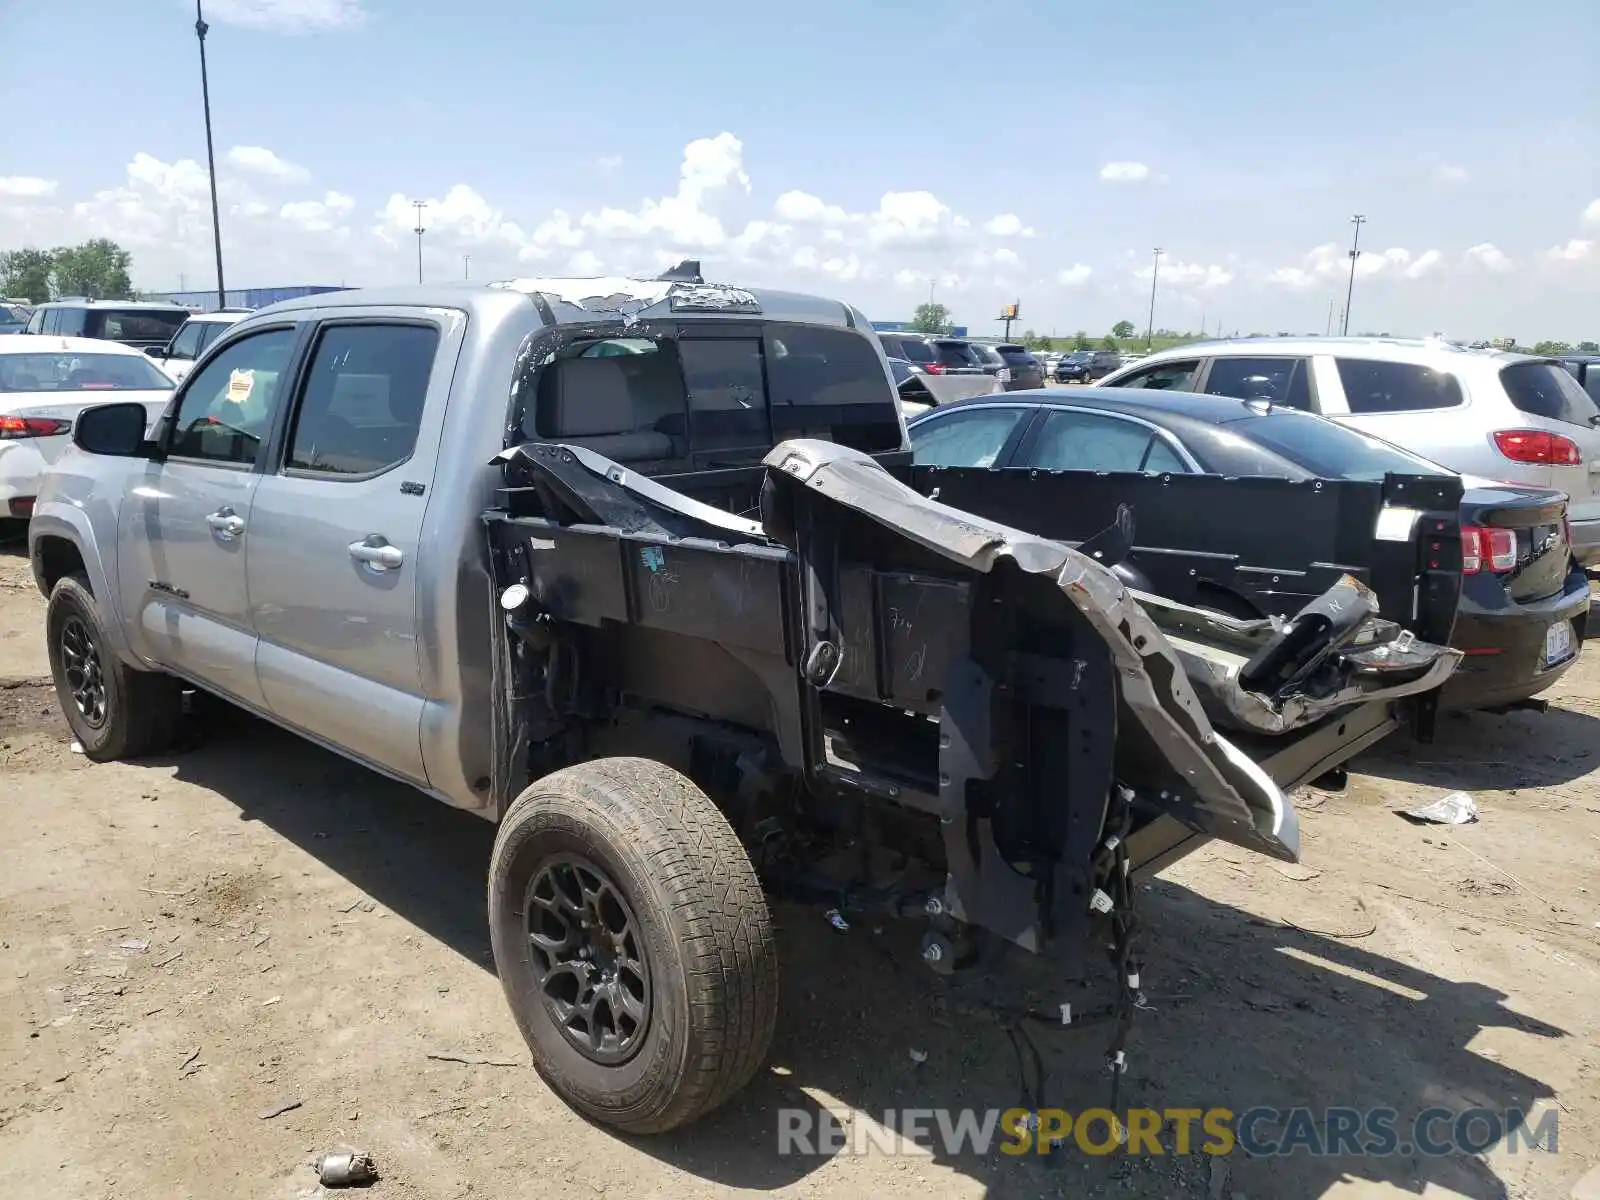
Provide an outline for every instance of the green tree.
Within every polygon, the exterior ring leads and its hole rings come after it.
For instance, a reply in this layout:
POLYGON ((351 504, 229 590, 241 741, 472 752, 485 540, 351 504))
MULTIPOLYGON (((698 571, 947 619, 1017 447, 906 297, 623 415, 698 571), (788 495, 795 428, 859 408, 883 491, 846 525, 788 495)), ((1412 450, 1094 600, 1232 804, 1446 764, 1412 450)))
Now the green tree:
POLYGON ((110 239, 97 238, 75 247, 59 247, 54 252, 54 284, 58 295, 80 295, 95 298, 126 299, 132 294, 132 286, 129 272, 131 254, 110 239))
POLYGON ((1571 353, 1571 346, 1564 341, 1547 340, 1537 343, 1533 348, 1534 355, 1553 356, 1571 353))
POLYGON ((1600 353, 1600 344, 1592 340, 1585 340, 1579 342, 1576 348, 1578 352, 1591 354, 1600 353))
POLYGON ((1086 331, 1080 330, 1074 334, 1073 347, 1074 350, 1088 350, 1093 348, 1092 343, 1086 331))
POLYGON ((911 324, 915 331, 926 334, 941 334, 947 332, 951 327, 950 313, 946 306, 933 302, 917 305, 911 324))
POLYGON ((1118 344, 1114 337, 1107 335, 1101 341, 1098 348, 1105 350, 1110 350, 1114 351, 1118 349, 1118 344))
POLYGON ((1111 335, 1117 339, 1127 339, 1132 337, 1136 329, 1131 321, 1123 320, 1116 323, 1111 330, 1111 335))
POLYGON ((0 294, 16 298, 26 298, 36 304, 51 298, 51 279, 54 269, 54 259, 50 251, 26 248, 0 253, 0 294))

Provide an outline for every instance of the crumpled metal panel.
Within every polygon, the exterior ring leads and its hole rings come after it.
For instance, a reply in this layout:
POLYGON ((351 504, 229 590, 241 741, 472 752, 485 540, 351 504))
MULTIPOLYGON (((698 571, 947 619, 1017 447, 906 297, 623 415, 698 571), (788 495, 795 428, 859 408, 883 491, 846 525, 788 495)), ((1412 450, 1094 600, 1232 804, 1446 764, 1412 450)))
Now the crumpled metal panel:
POLYGON ((1110 646, 1119 673, 1123 700, 1174 769, 1192 789, 1192 797, 1168 797, 1171 804, 1207 833, 1291 862, 1299 857, 1298 823, 1288 799, 1252 760, 1213 730, 1181 660, 1155 624, 1112 573, 1063 544, 989 522, 923 497, 895 480, 867 455, 832 443, 798 439, 781 444, 766 457, 766 464, 944 557, 986 574, 1007 558, 1025 572, 1049 576, 1110 646), (1163 682, 1157 686, 1151 667, 1163 682))

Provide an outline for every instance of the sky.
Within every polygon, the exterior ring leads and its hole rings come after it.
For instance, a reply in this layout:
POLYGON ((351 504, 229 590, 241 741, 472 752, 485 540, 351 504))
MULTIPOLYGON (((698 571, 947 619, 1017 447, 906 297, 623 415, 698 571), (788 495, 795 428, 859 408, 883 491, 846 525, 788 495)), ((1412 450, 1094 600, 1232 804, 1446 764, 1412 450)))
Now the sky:
MULTIPOLYGON (((1593 0, 1409 0, 1405 3, 1203 0, 1086 6, 1051 0, 809 0, 801 5, 702 0, 625 4, 500 0, 206 0, 207 56, 228 287, 408 282, 416 278, 415 200, 422 200, 426 279, 653 273, 684 258, 699 258, 708 280, 818 292, 853 302, 877 320, 907 319, 930 295, 975 333, 998 332, 1001 305, 1020 301, 1023 328, 1060 334, 1147 322, 1157 246, 1156 327, 1227 332, 1323 332, 1344 306, 1353 213, 1364 214, 1350 331, 1600 340, 1600 5, 1593 0)), ((111 237, 132 251, 135 286, 152 291, 216 286, 193 0, 0 0, 0 250, 111 237)))

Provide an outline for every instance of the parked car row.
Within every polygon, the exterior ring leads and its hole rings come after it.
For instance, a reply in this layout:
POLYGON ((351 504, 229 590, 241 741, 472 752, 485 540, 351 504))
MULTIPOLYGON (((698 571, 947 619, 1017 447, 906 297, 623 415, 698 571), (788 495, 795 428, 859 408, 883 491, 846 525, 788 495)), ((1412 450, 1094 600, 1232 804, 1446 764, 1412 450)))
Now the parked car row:
POLYGON ((1043 387, 1045 382, 1043 365, 1024 345, 1006 342, 990 344, 964 338, 924 335, 907 332, 882 332, 877 337, 887 357, 910 363, 927 376, 958 376, 987 375, 996 380, 1003 390, 1012 391, 1043 387))
MULTIPOLYGON (((918 466, 989 469, 1028 474, 1075 472, 1102 475, 1269 477, 1308 481, 1461 476, 1464 489, 1459 511, 1461 592, 1450 641, 1464 656, 1439 698, 1446 709, 1487 709, 1525 704, 1549 687, 1574 664, 1587 631, 1589 587, 1584 561, 1593 561, 1576 517, 1589 513, 1588 500, 1574 501, 1568 476, 1558 485, 1516 458, 1524 443, 1491 434, 1484 440, 1511 449, 1499 465, 1476 460, 1459 468, 1394 445, 1343 415, 1335 421, 1311 414, 1311 404, 1284 404, 1299 364, 1230 356, 1231 347, 1206 348, 1214 357, 1172 359, 1109 379, 1104 386, 971 400, 915 415, 908 424, 918 466)), ((1293 615, 1299 600, 1286 598, 1281 568, 1298 566, 1304 529, 1257 518, 1248 527, 1228 526, 1221 513, 1191 512, 1163 523, 1162 541, 1140 540, 1125 569, 1131 583, 1160 591, 1142 572, 1163 570, 1174 551, 1232 555, 1249 539, 1264 535, 1266 575, 1235 574, 1239 587, 1213 586, 1204 603, 1242 619, 1293 615)), ((1478 420, 1490 422, 1502 397, 1538 395, 1578 403, 1557 365, 1505 355, 1459 364, 1480 406, 1478 420), (1510 379, 1497 390, 1482 369, 1510 379)), ((1018 513, 997 514, 1044 536, 1069 537, 1074 514, 1042 501, 1018 513)), ((1353 340, 1337 348, 1353 366, 1382 348, 1353 340)), ((1447 364, 1433 358, 1428 380, 1454 376, 1447 364)), ((1527 428, 1515 434, 1522 439, 1565 436, 1527 428)), ((1448 439, 1434 438, 1437 450, 1453 453, 1448 439)))

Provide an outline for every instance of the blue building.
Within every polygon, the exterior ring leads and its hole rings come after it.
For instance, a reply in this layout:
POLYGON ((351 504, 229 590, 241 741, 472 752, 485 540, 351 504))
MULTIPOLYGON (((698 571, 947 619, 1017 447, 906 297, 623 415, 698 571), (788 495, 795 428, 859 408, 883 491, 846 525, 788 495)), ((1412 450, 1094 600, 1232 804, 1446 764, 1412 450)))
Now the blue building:
MULTIPOLYGON (((871 321, 872 326, 875 332, 907 332, 912 330, 912 323, 905 321, 871 321)), ((946 336, 961 337, 968 337, 968 328, 964 326, 952 326, 946 336)))
MULTIPOLYGON (((345 290, 343 286, 317 285, 301 285, 284 287, 250 288, 225 291, 226 307, 247 308, 260 308, 280 301, 345 290)), ((217 307, 217 292, 210 290, 151 293, 149 299, 171 302, 187 307, 211 310, 217 307)))

